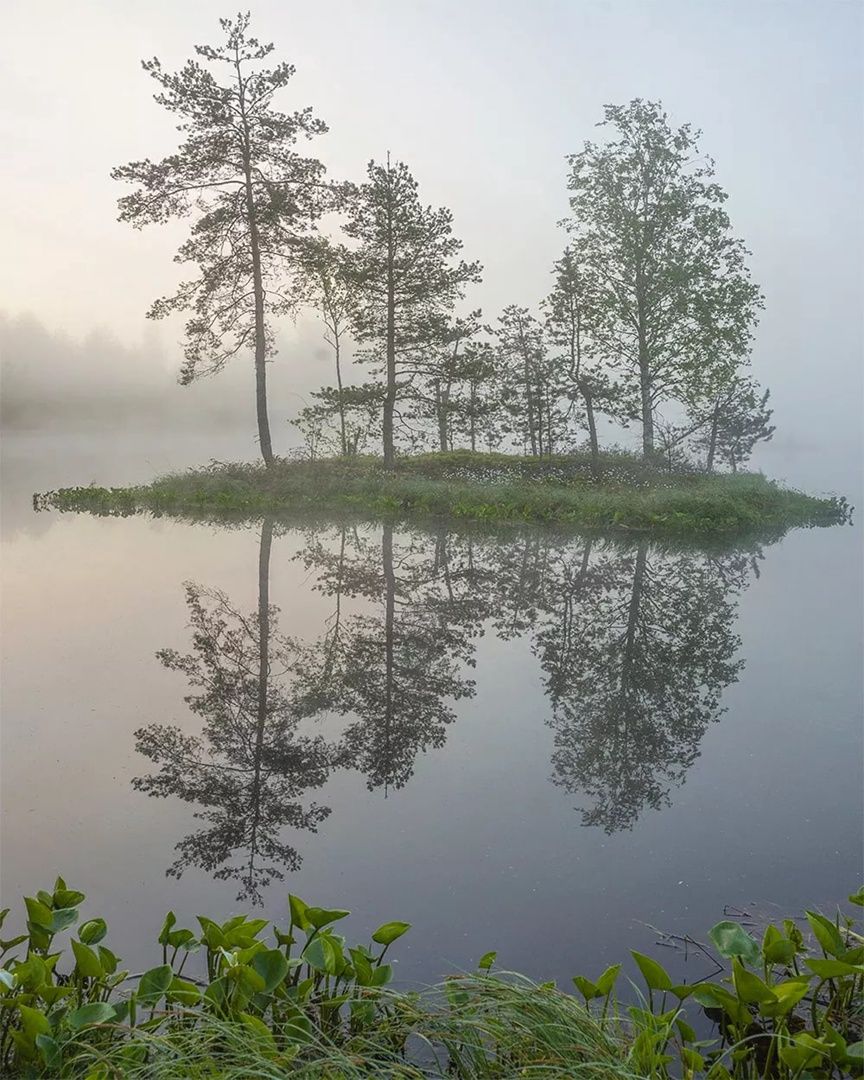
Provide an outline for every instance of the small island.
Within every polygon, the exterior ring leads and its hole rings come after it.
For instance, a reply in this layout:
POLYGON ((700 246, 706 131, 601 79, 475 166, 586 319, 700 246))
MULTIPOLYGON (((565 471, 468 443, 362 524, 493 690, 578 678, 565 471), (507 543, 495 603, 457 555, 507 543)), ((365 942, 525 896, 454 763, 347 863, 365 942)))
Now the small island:
POLYGON ((457 450, 400 457, 392 469, 374 456, 331 457, 314 460, 276 459, 270 466, 214 463, 199 469, 160 477, 148 485, 123 488, 81 487, 62 489, 35 497, 37 508, 124 514, 140 511, 186 515, 283 515, 302 510, 339 511, 349 510, 373 515, 428 516, 497 522, 534 522, 573 525, 581 529, 666 534, 724 534, 800 526, 831 525, 846 521, 850 508, 843 497, 816 498, 781 486, 758 473, 708 474, 690 469, 662 470, 626 452, 551 456, 545 458, 457 450))

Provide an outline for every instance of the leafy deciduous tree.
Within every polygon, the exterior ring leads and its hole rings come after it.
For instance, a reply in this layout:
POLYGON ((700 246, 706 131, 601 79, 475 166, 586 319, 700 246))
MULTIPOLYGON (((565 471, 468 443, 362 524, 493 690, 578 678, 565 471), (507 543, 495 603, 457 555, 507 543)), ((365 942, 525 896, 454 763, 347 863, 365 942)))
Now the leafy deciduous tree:
POLYGON ((572 217, 568 224, 600 289, 594 331, 608 361, 615 366, 630 393, 641 420, 643 454, 649 458, 654 450, 654 413, 659 403, 672 399, 689 406, 712 398, 746 358, 762 294, 750 279, 743 242, 731 236, 731 223, 724 207, 727 195, 714 179, 713 161, 699 156, 699 133, 686 124, 673 130, 660 104, 636 99, 624 106, 606 106, 603 126, 612 127, 615 137, 603 145, 588 141, 580 152, 570 156, 569 188, 572 217))

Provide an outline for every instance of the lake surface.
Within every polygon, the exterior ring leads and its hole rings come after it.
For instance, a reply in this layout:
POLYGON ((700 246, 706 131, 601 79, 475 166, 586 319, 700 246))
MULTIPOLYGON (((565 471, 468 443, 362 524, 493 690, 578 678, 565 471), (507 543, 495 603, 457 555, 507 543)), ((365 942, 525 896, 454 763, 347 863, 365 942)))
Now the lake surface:
MULTIPOLYGON (((500 966, 566 982, 576 972, 595 974, 632 948, 654 953, 692 979, 711 971, 701 960, 657 947, 660 932, 701 937, 730 907, 771 919, 838 902, 862 876, 862 587, 859 527, 804 530, 730 550, 681 549, 538 529, 387 525, 323 518, 216 525, 141 517, 103 518, 31 511, 32 490, 82 480, 139 480, 162 468, 135 448, 106 460, 77 449, 10 442, 4 453, 2 700, 2 891, 5 906, 62 876, 89 895, 86 912, 105 915, 126 962, 145 961, 168 907, 187 925, 199 912, 221 917, 252 906, 282 925, 289 890, 319 905, 353 909, 345 931, 357 938, 388 918, 414 924, 397 950, 400 980, 428 982, 497 948, 500 966)), ((205 456, 190 443, 188 461, 205 456)))

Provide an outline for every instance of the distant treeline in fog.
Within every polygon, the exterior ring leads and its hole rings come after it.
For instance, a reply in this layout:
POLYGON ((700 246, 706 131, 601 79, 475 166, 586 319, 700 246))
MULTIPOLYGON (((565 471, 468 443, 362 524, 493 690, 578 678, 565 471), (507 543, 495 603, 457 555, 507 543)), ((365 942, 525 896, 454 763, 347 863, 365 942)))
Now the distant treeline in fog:
MULTIPOLYGON (((254 422, 254 399, 247 370, 241 364, 225 372, 219 380, 204 380, 185 388, 177 388, 177 354, 164 348, 153 329, 138 346, 127 346, 105 331, 96 331, 78 339, 50 330, 33 315, 11 316, 0 313, 0 422, 5 431, 87 430, 118 431, 126 427, 175 429, 226 427, 248 429, 254 422)), ((304 405, 304 395, 298 392, 297 365, 287 364, 274 377, 274 419, 285 421, 287 441, 296 442, 298 437, 286 423, 304 405)), ((311 329, 308 338, 301 327, 300 342, 293 342, 282 351, 302 355, 311 388, 318 385, 324 360, 319 333, 311 329)))

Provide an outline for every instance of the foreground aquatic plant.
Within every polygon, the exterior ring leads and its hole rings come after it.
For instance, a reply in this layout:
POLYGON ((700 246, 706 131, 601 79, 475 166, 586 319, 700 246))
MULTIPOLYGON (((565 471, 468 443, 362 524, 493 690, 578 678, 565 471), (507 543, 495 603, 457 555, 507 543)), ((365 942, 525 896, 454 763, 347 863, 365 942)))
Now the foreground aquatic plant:
MULTIPOLYGON (((221 924, 199 915, 197 931, 180 927, 170 911, 158 935, 161 964, 132 975, 104 943, 108 928, 103 918, 79 919, 84 896, 58 878, 52 891, 25 898, 26 932, 0 943, 0 1069, 4 1075, 106 1079, 113 1077, 365 1076, 470 1078, 524 1076, 757 1078, 801 1079, 863 1075, 864 1057, 861 1030, 864 989, 864 940, 848 917, 805 913, 819 952, 811 955, 796 921, 768 927, 760 943, 735 922, 720 922, 709 932, 714 948, 730 969, 721 981, 677 985, 653 957, 632 953, 648 992, 639 1005, 623 1009, 615 996, 622 966, 615 964, 593 980, 578 975, 573 980, 585 1003, 555 987, 508 974, 492 975, 495 953, 486 953, 476 974, 457 976, 422 994, 388 990, 393 971, 384 957, 410 925, 396 920, 379 926, 368 945, 350 946, 334 928, 349 912, 312 906, 290 895, 288 928, 271 927, 272 945, 262 938, 269 922, 238 915, 221 924), (689 1000, 718 1025, 715 1036, 701 1039, 683 1011, 689 1000), (68 931, 70 956, 57 939, 68 931)), ((864 905, 864 888, 849 899, 864 905)))

